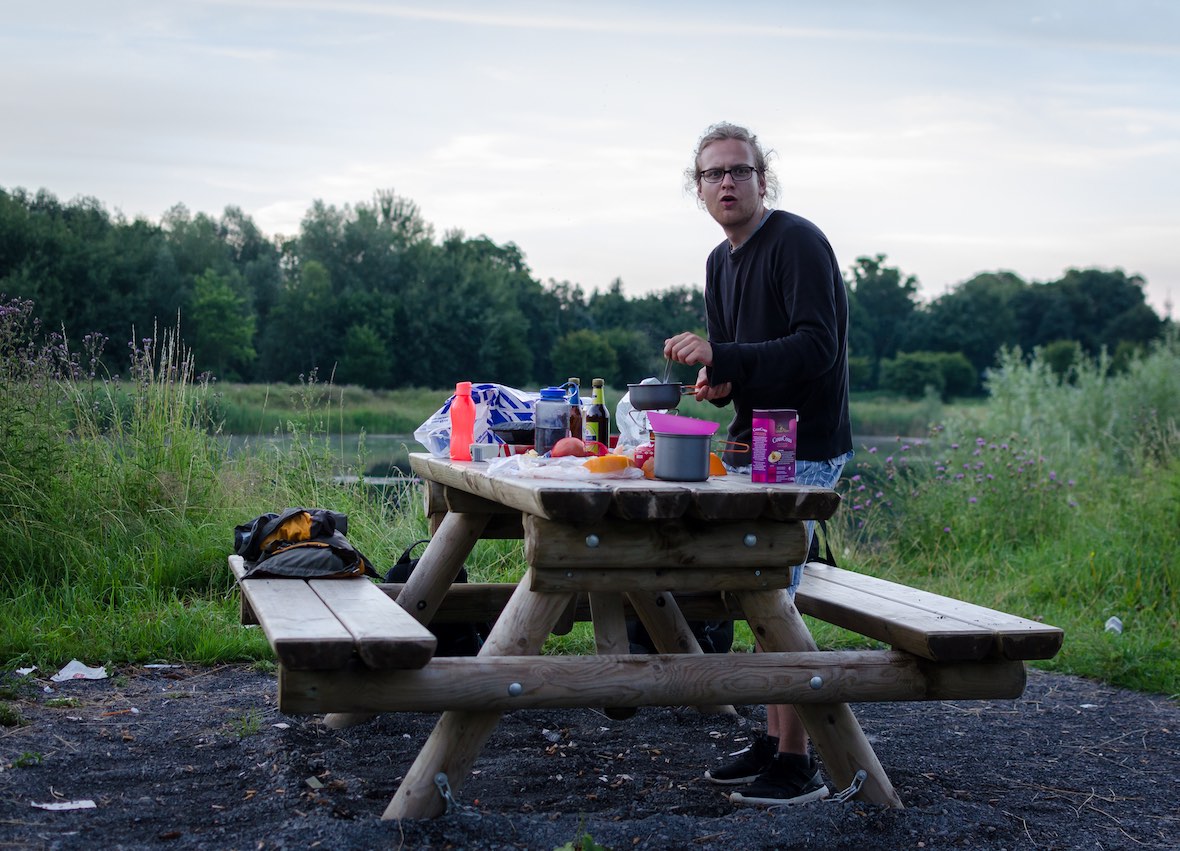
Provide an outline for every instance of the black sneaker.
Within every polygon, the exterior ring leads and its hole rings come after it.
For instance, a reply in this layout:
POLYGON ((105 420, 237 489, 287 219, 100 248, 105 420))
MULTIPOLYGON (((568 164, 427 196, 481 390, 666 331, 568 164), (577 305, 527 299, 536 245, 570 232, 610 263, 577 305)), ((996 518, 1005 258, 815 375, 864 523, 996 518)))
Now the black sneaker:
POLYGON ((730 794, 730 802, 740 805, 770 807, 801 804, 826 798, 830 792, 822 782, 815 762, 805 755, 782 753, 775 756, 770 765, 748 788, 730 794))
POLYGON ((769 767, 778 748, 778 739, 758 732, 749 746, 735 754, 736 758, 726 764, 715 769, 707 770, 704 775, 707 780, 718 785, 739 785, 753 782, 769 767))

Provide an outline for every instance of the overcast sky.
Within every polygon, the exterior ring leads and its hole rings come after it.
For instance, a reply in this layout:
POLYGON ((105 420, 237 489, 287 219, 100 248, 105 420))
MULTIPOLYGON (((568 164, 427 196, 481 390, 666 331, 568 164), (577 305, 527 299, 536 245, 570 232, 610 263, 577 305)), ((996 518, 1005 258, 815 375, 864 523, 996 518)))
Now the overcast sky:
POLYGON ((885 254, 931 298, 982 271, 1009 270, 1030 281, 1054 280, 1070 267, 1119 268, 1146 278, 1149 303, 1162 314, 1180 293, 1180 4, 1166 0, 983 2, 639 2, 488 1, 172 0, 168 2, 0 0, 0 188, 48 189, 64 202, 91 195, 113 212, 155 219, 176 203, 214 215, 238 205, 269 235, 294 235, 312 200, 354 205, 387 188, 416 203, 438 237, 452 229, 521 247, 534 276, 604 289, 618 276, 629 295, 702 282, 704 258, 722 233, 684 190, 682 174, 701 131, 719 119, 747 124, 772 148, 784 191, 779 206, 810 218, 827 233, 845 270, 861 255, 885 254))

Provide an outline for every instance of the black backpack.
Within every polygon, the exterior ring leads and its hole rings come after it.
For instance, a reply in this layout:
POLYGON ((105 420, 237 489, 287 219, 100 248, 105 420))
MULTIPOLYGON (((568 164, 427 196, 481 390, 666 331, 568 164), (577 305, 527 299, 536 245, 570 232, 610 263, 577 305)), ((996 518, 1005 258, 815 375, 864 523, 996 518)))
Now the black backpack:
MULTIPOLYGON (((483 623, 440 623, 428 627, 437 639, 436 656, 476 656, 490 631, 490 625, 483 623)), ((415 542, 407 548, 386 575, 383 581, 387 583, 405 583, 417 565, 420 559, 412 557, 413 550, 421 544, 428 543, 428 539, 422 539, 415 542)), ((455 582, 468 583, 468 576, 465 568, 461 568, 455 582)))

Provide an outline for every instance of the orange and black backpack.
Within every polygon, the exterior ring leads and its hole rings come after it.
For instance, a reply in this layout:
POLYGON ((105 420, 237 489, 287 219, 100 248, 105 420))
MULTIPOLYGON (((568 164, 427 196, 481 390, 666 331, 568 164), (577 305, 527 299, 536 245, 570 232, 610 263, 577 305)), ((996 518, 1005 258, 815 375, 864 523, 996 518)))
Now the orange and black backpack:
POLYGON ((246 577, 342 578, 365 576, 378 578, 378 574, 367 559, 346 538, 348 520, 346 515, 320 508, 288 508, 279 514, 269 513, 234 528, 234 550, 248 565, 246 577))

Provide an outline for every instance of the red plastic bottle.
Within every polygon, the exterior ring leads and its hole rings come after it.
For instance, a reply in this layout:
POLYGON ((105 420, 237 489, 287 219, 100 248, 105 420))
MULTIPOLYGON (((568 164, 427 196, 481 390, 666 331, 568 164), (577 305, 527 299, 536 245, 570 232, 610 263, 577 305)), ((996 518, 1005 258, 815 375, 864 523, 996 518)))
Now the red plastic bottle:
POLYGON ((476 413, 471 394, 472 382, 466 381, 457 383, 454 397, 449 410, 450 422, 450 459, 458 461, 472 461, 470 447, 474 440, 473 432, 476 413))

